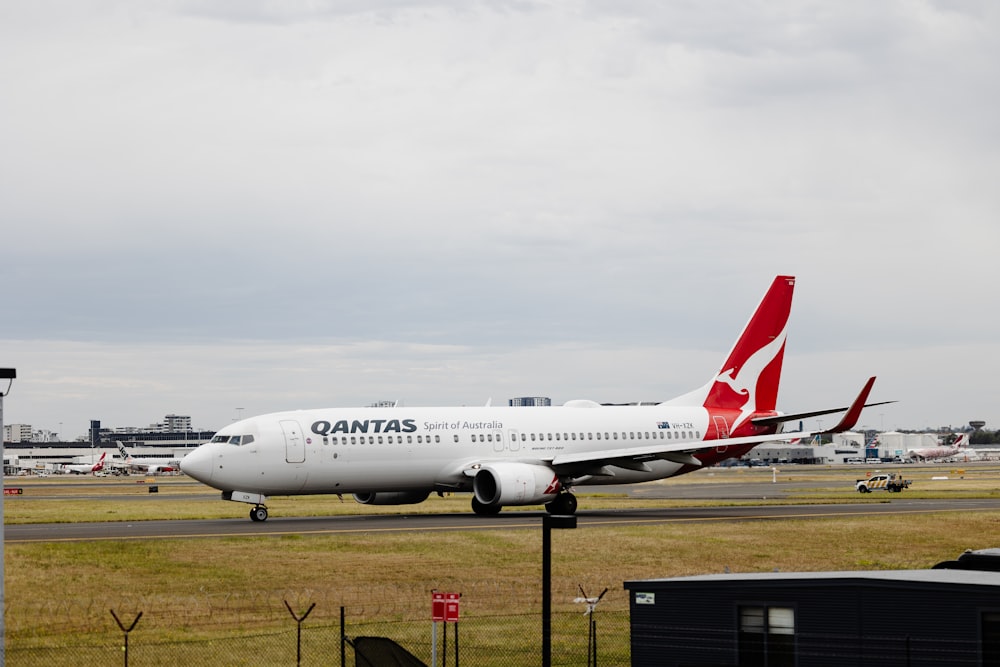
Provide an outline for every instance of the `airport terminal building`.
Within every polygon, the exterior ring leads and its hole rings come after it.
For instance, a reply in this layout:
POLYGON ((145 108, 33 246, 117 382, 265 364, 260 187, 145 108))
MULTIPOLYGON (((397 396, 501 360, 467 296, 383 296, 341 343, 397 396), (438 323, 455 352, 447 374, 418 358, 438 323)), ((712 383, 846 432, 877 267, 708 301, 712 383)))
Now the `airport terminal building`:
MULTIPOLYGON (((199 445, 210 440, 214 435, 215 431, 192 430, 190 417, 173 415, 167 415, 164 421, 146 428, 127 427, 114 429, 102 428, 100 420, 91 420, 87 440, 74 442, 39 441, 31 437, 4 442, 4 475, 16 475, 23 471, 32 472, 37 471, 59 472, 63 465, 71 464, 94 463, 103 451, 108 451, 111 459, 120 459, 116 442, 121 441, 133 456, 156 459, 173 460, 179 459, 199 445)), ((27 433, 31 427, 19 429, 18 433, 27 433)))

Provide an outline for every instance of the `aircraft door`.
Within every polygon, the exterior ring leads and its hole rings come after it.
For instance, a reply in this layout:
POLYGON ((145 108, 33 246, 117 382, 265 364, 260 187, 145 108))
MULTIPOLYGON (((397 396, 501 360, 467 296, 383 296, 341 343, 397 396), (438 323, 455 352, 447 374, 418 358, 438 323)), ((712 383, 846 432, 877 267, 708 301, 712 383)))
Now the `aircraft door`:
MULTIPOLYGON (((717 437, 720 439, 726 439, 730 437, 729 426, 727 420, 722 416, 713 416, 713 418, 717 433, 717 437)), ((728 448, 726 445, 716 446, 716 451, 723 454, 728 448)))
POLYGON ((291 420, 281 420, 280 425, 284 435, 286 447, 286 461, 289 463, 302 463, 305 459, 305 445, 301 428, 297 421, 291 420))
POLYGON ((520 440, 519 431, 511 429, 508 433, 509 439, 509 447, 510 451, 518 451, 519 449, 520 440))

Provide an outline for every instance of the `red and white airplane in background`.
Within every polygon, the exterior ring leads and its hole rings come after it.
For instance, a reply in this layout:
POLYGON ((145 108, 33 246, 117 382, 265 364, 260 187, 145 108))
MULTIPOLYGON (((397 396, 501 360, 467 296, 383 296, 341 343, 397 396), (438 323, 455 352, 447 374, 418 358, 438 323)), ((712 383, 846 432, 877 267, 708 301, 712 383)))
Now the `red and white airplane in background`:
POLYGON ((90 474, 98 472, 104 469, 105 463, 105 459, 107 455, 107 451, 103 451, 99 459, 96 463, 86 464, 72 464, 63 466, 64 471, 74 474, 90 474))
POLYGON ((559 407, 531 408, 515 407, 341 408, 280 412, 245 419, 228 425, 180 461, 183 473, 222 491, 222 499, 251 504, 250 519, 265 521, 267 495, 350 494, 361 504, 403 505, 422 502, 433 492, 472 492, 472 510, 483 515, 495 514, 505 506, 544 504, 549 512, 572 515, 578 504, 571 490, 580 486, 637 483, 679 475, 743 454, 762 442, 785 441, 847 430, 855 425, 875 381, 871 377, 851 406, 786 415, 775 410, 795 279, 791 276, 777 276, 719 370, 703 387, 656 405, 605 405, 589 400, 572 400, 559 407), (837 425, 824 431, 780 433, 782 423, 838 412, 846 413, 837 425))
POLYGON ((923 462, 952 457, 960 457, 967 456, 971 459, 979 458, 973 449, 969 447, 969 435, 966 433, 961 433, 956 439, 952 445, 944 446, 911 449, 907 451, 906 456, 910 459, 923 462))

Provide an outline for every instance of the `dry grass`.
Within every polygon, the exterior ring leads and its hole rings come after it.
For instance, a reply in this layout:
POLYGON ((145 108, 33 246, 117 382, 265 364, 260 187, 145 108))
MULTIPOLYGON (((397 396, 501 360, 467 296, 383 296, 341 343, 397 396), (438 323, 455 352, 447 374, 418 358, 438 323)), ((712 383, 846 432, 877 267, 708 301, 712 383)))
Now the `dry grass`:
MULTIPOLYGON (((318 602, 317 618, 332 617, 342 603, 356 614, 424 614, 430 588, 463 591, 463 613, 525 613, 539 610, 540 537, 535 530, 503 530, 487 532, 413 533, 330 536, 62 543, 9 545, 6 550, 7 632, 10 640, 36 635, 84 633, 108 626, 108 608, 130 613, 144 612, 144 634, 233 629, 249 623, 265 626, 288 622, 282 599, 302 608, 318 602)), ((554 533, 554 591, 557 607, 572 609, 578 583, 589 589, 611 588, 604 604, 607 609, 627 609, 623 580, 734 571, 895 569, 925 568, 970 548, 997 546, 988 540, 1000 527, 1000 513, 980 513, 658 525, 649 527, 589 528, 554 533)))
MULTIPOLYGON (((64 646, 117 632, 108 612, 110 608, 129 619, 142 610, 141 634, 145 643, 220 636, 247 628, 288 628, 289 618, 284 601, 300 612, 316 602, 310 624, 334 624, 341 604, 353 619, 425 619, 430 588, 463 592, 463 618, 503 614, 535 614, 524 623, 534 625, 540 608, 540 536, 536 530, 492 531, 358 534, 327 536, 239 537, 213 539, 11 544, 5 548, 7 647, 64 646)), ((948 513, 755 522, 720 521, 558 531, 553 535, 554 611, 581 611, 572 601, 581 583, 588 591, 610 590, 602 604, 605 613, 623 613, 629 604, 622 584, 625 580, 724 572, 849 570, 926 568, 970 548, 992 547, 1000 525, 1000 512, 948 513)), ((65 487, 45 479, 25 486, 26 496, 6 499, 6 521, 78 520, 242 516, 243 506, 209 499, 205 488, 180 479, 158 479, 158 495, 129 480, 110 480, 108 484, 65 487)), ((274 499, 271 512, 285 515, 438 512, 468 512, 468 496, 431 499, 428 503, 406 507, 367 507, 327 496, 274 499)), ((909 468, 906 475, 916 480, 907 497, 926 495, 993 497, 1000 473, 981 470, 958 476, 941 470, 909 468), (931 482, 930 476, 945 474, 955 478, 931 482)), ((885 502, 887 495, 861 496, 850 489, 859 469, 829 470, 817 467, 780 473, 809 484, 803 493, 824 502, 885 502)), ((588 508, 719 504, 673 500, 639 501, 614 495, 592 494, 580 500, 588 508)), ((670 483, 771 482, 770 471, 697 473, 670 483)))

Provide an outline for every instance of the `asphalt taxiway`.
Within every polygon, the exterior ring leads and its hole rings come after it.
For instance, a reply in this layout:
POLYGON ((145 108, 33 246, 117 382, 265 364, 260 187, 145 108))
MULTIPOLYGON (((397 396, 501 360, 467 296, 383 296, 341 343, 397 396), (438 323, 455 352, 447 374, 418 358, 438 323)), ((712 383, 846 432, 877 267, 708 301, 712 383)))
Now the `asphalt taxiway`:
MULTIPOLYGON (((420 515, 366 515, 323 517, 286 517, 274 516, 261 524, 245 518, 196 520, 5 525, 6 544, 43 541, 58 542, 98 540, 142 540, 295 535, 329 535, 388 532, 518 529, 538 529, 544 512, 506 511, 494 517, 481 517, 472 513, 420 515)), ((1000 511, 1000 499, 936 500, 894 498, 889 502, 848 504, 804 505, 783 505, 605 510, 581 510, 577 513, 578 528, 728 521, 755 521, 919 514, 946 512, 1000 511)))

